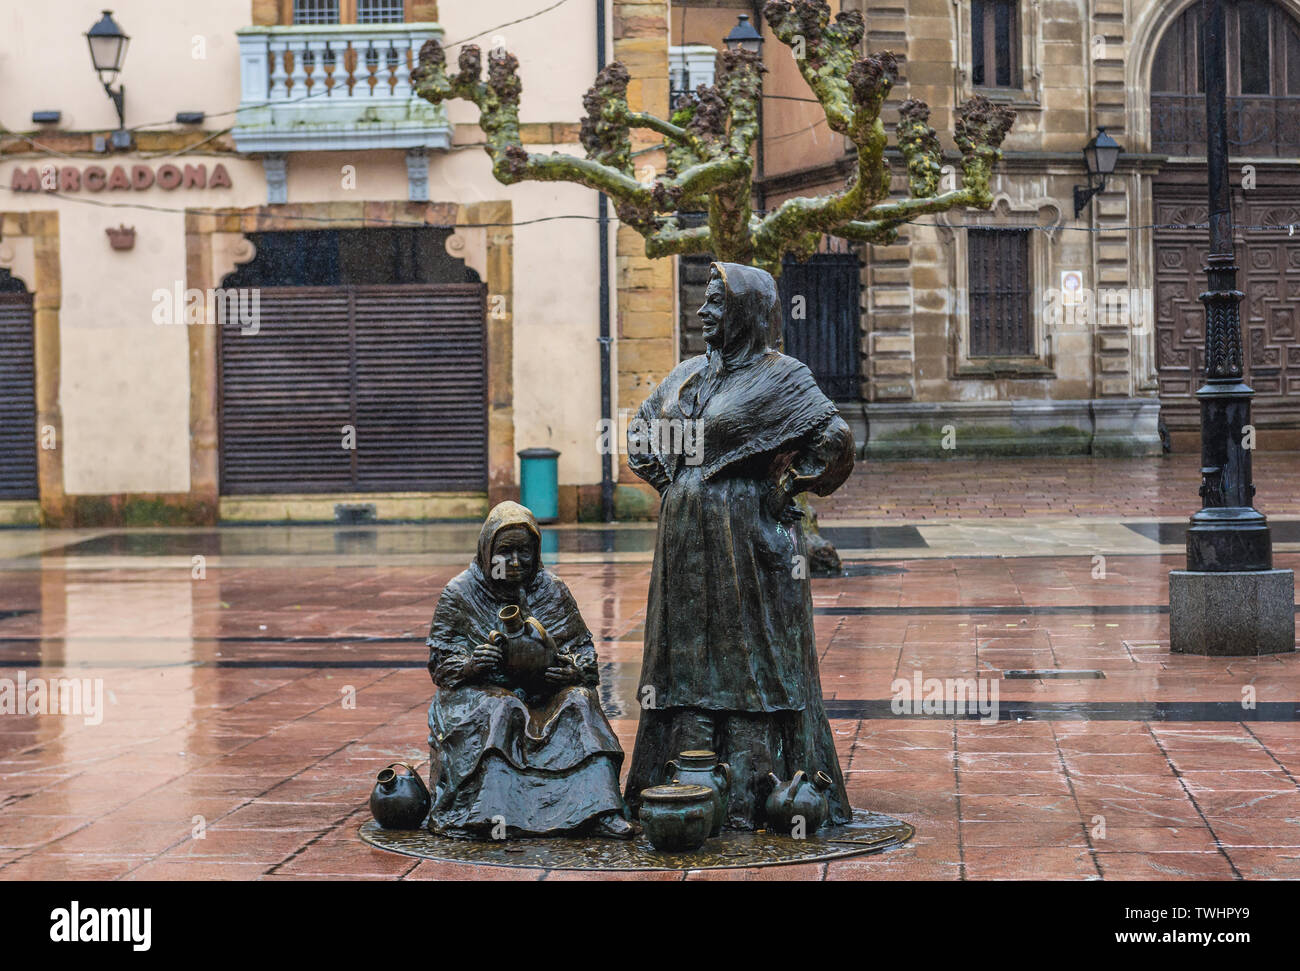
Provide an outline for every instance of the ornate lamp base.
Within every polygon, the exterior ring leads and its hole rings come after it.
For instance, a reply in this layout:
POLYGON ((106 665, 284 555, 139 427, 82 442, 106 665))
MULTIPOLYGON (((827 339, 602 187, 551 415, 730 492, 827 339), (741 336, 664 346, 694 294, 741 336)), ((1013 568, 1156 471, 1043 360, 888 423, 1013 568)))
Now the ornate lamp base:
POLYGON ((570 838, 565 837, 502 841, 468 841, 437 836, 425 830, 402 831, 385 830, 372 820, 358 830, 361 840, 380 849, 433 860, 507 867, 603 871, 684 870, 752 867, 828 860, 877 852, 905 843, 916 832, 910 824, 886 815, 855 809, 853 823, 823 829, 803 840, 772 833, 725 830, 695 852, 673 854, 657 852, 643 835, 629 842, 590 837, 570 838))

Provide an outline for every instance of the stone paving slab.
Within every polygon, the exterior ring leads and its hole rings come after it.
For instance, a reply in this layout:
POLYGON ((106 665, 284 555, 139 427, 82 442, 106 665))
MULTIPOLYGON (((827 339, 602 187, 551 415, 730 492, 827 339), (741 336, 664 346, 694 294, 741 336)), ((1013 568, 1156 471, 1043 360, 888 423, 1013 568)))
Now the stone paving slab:
MULTIPOLYGON (((812 585, 823 685, 852 802, 916 826, 914 840, 874 857, 750 870, 618 875, 654 879, 1090 880, 1297 879, 1300 866, 1300 656, 1197 658, 1168 653, 1167 574, 1183 564, 1181 549, 1130 523, 1183 522, 1196 503, 1195 457, 1166 460, 862 464, 846 489, 822 509, 823 522, 851 529, 910 524, 924 545, 877 546, 883 530, 851 554, 873 568, 812 585)), ((0 715, 0 879, 365 880, 504 879, 502 869, 406 858, 366 846, 356 836, 373 776, 391 760, 424 761, 429 682, 424 637, 440 587, 463 566, 465 524, 376 527, 364 544, 325 526, 275 532, 216 530, 0 530, 0 679, 84 677, 104 690, 98 715, 0 715), (186 549, 210 550, 200 579, 186 549)), ((649 559, 640 525, 608 532, 569 528, 552 555, 595 633, 602 662, 602 699, 625 749, 632 746, 649 559)), ((1261 507, 1274 519, 1300 518, 1300 456, 1262 452, 1255 457, 1261 507)), ((591 874, 520 868, 509 879, 575 879, 591 874)), ((1278 543, 1277 566, 1300 568, 1300 545, 1278 543)))
MULTIPOLYGON (((1300 848, 1300 722, 1279 716, 1300 697, 1300 657, 1212 659, 1169 655, 1166 615, 1159 611, 1174 555, 1112 557, 1105 579, 1094 579, 1090 561, 1079 556, 897 559, 900 572, 816 582, 814 588, 824 687, 853 803, 914 824, 915 841, 874 859, 782 867, 753 876, 799 879, 1294 879, 1300 848), (1031 717, 980 724, 978 711, 894 713, 893 687, 916 678, 996 683, 1001 709, 1022 707, 1031 717), (1100 672, 1100 678, 1004 678, 1007 670, 1100 672)), ((429 685, 422 639, 437 593, 453 567, 213 568, 202 581, 120 559, 114 568, 89 574, 57 568, 0 572, 10 616, 0 622, 0 676, 101 678, 105 696, 103 719, 11 715, 0 718, 0 879, 489 878, 462 865, 402 859, 356 840, 372 776, 394 758, 422 761, 429 685)), ((571 564, 563 572, 601 641, 606 706, 625 748, 634 740, 638 634, 648 576, 645 564, 571 564)), ((1300 566, 1300 555, 1283 554, 1279 565, 1300 566)), ((538 870, 528 878, 572 877, 538 870)))

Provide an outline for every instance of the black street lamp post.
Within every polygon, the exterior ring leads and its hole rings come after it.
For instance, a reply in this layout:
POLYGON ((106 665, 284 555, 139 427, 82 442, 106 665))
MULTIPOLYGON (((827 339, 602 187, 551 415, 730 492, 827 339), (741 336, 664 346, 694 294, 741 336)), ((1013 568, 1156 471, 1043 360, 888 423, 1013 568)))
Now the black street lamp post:
POLYGON ((1265 516, 1253 508, 1251 453, 1255 442, 1249 419, 1253 391, 1244 381, 1239 303, 1244 294, 1237 289, 1228 165, 1224 0, 1203 0, 1202 59, 1206 97, 1210 251, 1207 264, 1208 290, 1199 296, 1206 309, 1205 383, 1197 392, 1201 410, 1201 509, 1191 517, 1186 544, 1187 570, 1170 572, 1171 650, 1182 653, 1250 655, 1294 650, 1294 581, 1292 571, 1272 569, 1271 535, 1265 516))

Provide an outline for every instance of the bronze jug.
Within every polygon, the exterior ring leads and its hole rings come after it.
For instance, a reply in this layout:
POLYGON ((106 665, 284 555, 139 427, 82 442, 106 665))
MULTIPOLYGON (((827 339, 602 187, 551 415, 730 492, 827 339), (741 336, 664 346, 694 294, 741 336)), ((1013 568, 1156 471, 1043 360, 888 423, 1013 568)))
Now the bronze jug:
POLYGON ((714 752, 706 750, 689 750, 681 752, 676 760, 669 760, 666 764, 668 771, 668 781, 689 785, 702 785, 712 789, 714 796, 714 818, 709 836, 717 836, 726 820, 728 801, 732 777, 730 766, 726 763, 719 763, 714 752))
POLYGON ((790 834, 794 829, 796 817, 802 817, 806 833, 813 833, 829 818, 829 805, 826 793, 834 783, 824 771, 818 771, 810 781, 804 771, 799 769, 788 783, 784 783, 773 772, 768 775, 773 787, 765 806, 768 832, 790 834))
POLYGON ((431 806, 431 797, 429 791, 415 769, 407 762, 392 763, 378 774, 377 781, 369 799, 370 811, 384 829, 412 830, 418 829, 423 825, 431 806), (407 768, 407 774, 398 775, 394 770, 395 765, 407 768))
POLYGON ((526 620, 519 606, 508 605, 499 609, 498 616, 501 626, 489 639, 502 648, 502 668, 511 682, 531 691, 545 691, 555 687, 544 678, 546 669, 556 665, 556 650, 554 642, 541 624, 530 615, 526 620))

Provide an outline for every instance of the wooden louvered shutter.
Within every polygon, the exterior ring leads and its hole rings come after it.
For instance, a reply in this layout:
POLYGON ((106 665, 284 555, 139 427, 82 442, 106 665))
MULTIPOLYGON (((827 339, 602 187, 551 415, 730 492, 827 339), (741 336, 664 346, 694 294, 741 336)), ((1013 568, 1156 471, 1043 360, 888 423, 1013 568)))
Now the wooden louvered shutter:
POLYGON ((221 419, 222 489, 224 494, 426 491, 486 487, 486 394, 484 285, 478 284, 267 288, 260 290, 260 326, 257 334, 242 335, 234 325, 222 326, 222 396, 221 419), (343 449, 344 425, 355 428, 356 450, 343 449))
POLYGON ((27 293, 0 293, 0 499, 38 499, 37 451, 32 294, 27 293))
POLYGON ((360 491, 476 490, 486 486, 486 394, 484 285, 459 284, 356 287, 355 298, 356 424, 358 435, 356 488, 360 491))

